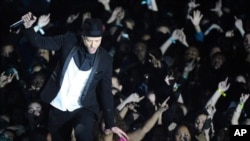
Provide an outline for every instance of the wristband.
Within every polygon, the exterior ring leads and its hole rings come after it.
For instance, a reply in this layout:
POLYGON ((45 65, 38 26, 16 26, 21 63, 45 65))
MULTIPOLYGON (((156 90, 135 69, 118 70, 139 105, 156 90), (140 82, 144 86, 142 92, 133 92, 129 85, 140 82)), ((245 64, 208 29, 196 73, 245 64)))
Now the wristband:
POLYGON ((243 109, 244 108, 244 104, 243 103, 239 103, 240 108, 243 109))
POLYGON ((43 36, 45 34, 44 30, 38 25, 37 24, 34 28, 35 31, 39 31, 43 36))
POLYGON ((218 87, 218 92, 220 92, 223 97, 226 97, 226 93, 222 90, 219 88, 218 87))
POLYGON ((168 39, 172 42, 171 43, 175 44, 176 42, 175 38, 174 40, 173 37, 171 37, 168 39))
POLYGON ((182 75, 182 78, 186 80, 189 78, 185 75, 182 75))

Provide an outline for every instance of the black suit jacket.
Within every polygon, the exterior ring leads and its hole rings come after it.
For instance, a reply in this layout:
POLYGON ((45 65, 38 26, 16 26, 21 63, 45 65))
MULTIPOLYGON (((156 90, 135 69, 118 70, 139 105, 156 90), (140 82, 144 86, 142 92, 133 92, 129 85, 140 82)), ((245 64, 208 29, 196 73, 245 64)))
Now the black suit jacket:
MULTIPOLYGON (((82 96, 80 101, 83 107, 93 112, 97 115, 99 114, 99 107, 102 107, 104 114, 105 124, 107 128, 114 127, 113 100, 113 96, 111 92, 112 63, 112 58, 104 48, 99 47, 89 79, 87 80, 87 84, 82 93, 82 96), (96 90, 99 83, 100 85, 100 93, 97 94, 100 96, 101 103, 100 101, 100 106, 98 103, 96 90)), ((68 32, 64 34, 51 37, 44 37, 39 34, 35 33, 33 29, 25 29, 24 33, 34 47, 39 48, 50 50, 56 50, 56 51, 60 50, 61 54, 58 61, 57 65, 54 70, 49 79, 45 85, 41 93, 41 99, 47 103, 49 103, 54 99, 58 92, 61 86, 64 74, 70 61, 74 54, 80 47, 76 44, 80 43, 76 35, 72 32, 68 32)))

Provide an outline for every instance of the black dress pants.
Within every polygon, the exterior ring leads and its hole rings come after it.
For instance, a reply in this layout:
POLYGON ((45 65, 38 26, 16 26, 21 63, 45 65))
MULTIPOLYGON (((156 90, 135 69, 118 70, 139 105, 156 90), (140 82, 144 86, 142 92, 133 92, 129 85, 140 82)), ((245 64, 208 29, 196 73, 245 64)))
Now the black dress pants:
POLYGON ((71 112, 69 111, 62 111, 53 107, 52 106, 49 115, 48 127, 50 132, 52 136, 52 140, 55 141, 70 141, 71 137, 72 129, 74 129, 76 140, 77 141, 93 141, 94 137, 94 125, 96 120, 95 118, 95 114, 92 112, 86 109, 82 108, 77 109, 71 112))

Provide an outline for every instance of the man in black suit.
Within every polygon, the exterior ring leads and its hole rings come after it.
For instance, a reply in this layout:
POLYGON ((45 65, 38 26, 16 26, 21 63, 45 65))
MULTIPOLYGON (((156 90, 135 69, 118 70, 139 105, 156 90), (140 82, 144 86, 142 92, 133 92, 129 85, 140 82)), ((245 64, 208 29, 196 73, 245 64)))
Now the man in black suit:
POLYGON ((25 30, 24 31, 25 35, 34 47, 50 50, 60 50, 61 55, 60 56, 56 67, 41 93, 41 99, 51 105, 51 109, 49 115, 49 120, 48 127, 52 135, 53 141, 69 141, 72 129, 74 129, 75 136, 77 141, 93 141, 94 125, 99 113, 99 107, 102 107, 105 120, 105 125, 107 133, 114 133, 121 137, 127 138, 126 133, 114 125, 113 96, 111 92, 112 62, 112 57, 100 46, 104 29, 104 27, 101 20, 93 18, 86 19, 81 30, 80 35, 70 32, 52 37, 45 37, 35 33, 32 25, 36 22, 37 17, 30 12, 23 16, 25 30), (97 97, 96 89, 99 83, 100 85, 100 92, 97 97), (98 99, 99 95, 101 101, 99 106, 98 99))

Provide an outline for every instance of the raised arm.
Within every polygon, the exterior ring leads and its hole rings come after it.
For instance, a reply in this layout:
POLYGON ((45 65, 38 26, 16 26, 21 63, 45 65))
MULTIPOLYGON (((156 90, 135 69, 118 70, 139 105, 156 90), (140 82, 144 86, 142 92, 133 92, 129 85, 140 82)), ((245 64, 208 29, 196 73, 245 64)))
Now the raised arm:
POLYGON ((158 11, 158 7, 156 1, 157 0, 149 0, 148 4, 147 2, 148 9, 152 10, 153 11, 158 11))
POLYGON ((188 19, 190 19, 195 29, 196 34, 195 35, 195 39, 202 42, 203 40, 204 42, 204 35, 202 31, 200 26, 200 22, 203 17, 203 15, 199 10, 195 10, 194 12, 193 10, 193 16, 188 16, 188 19))
POLYGON ((167 103, 169 99, 169 97, 167 98, 162 102, 164 103, 161 103, 158 110, 156 110, 154 114, 147 120, 143 126, 144 127, 139 128, 133 132, 129 133, 128 134, 128 135, 130 139, 129 141, 141 141, 144 137, 154 126, 157 122, 160 116, 161 118, 162 114, 162 113, 168 109, 168 105, 167 103))
POLYGON ((50 20, 50 14, 46 14, 48 15, 41 15, 38 19, 37 25, 35 26, 34 27, 35 32, 40 32, 43 36, 45 34, 45 30, 44 32, 43 27, 44 27, 49 24, 50 20))
POLYGON ((131 110, 135 112, 136 112, 135 106, 136 107, 139 105, 136 103, 132 102, 130 103, 129 103, 125 106, 123 107, 119 113, 122 119, 124 119, 124 118, 130 109, 131 110))
POLYGON ((128 103, 134 102, 138 103, 139 102, 144 98, 144 96, 140 97, 137 93, 133 93, 131 94, 123 101, 116 107, 120 112, 128 103))
POLYGON ((215 7, 210 10, 211 11, 215 12, 220 18, 223 14, 222 7, 222 0, 219 0, 215 3, 215 7))
POLYGON ((194 9, 200 6, 200 5, 198 2, 197 4, 195 0, 190 0, 187 5, 188 6, 187 13, 186 17, 188 18, 190 13, 192 13, 190 12, 194 10, 192 9, 194 9))
POLYGON ((6 75, 5 72, 2 72, 0 76, 0 88, 4 88, 7 84, 11 83, 15 75, 16 74, 12 74, 6 75))
POLYGON ((215 106, 218 100, 221 96, 226 96, 226 93, 225 92, 229 89, 230 85, 230 83, 228 83, 228 77, 223 81, 219 82, 218 87, 217 89, 207 103, 205 107, 211 106, 215 106))
POLYGON ((240 19, 235 16, 234 19, 235 17, 235 23, 234 24, 236 28, 237 28, 241 35, 243 37, 245 33, 245 31, 243 27, 243 24, 242 19, 240 19))
POLYGON ((239 119, 242 111, 244 107, 245 102, 246 102, 250 95, 250 94, 241 94, 241 96, 239 102, 236 107, 236 109, 235 109, 231 120, 231 124, 234 125, 238 125, 239 123, 239 119))
POLYGON ((124 19, 125 15, 125 10, 120 6, 119 6, 115 7, 115 8, 112 12, 111 16, 109 18, 106 23, 109 24, 113 23, 117 24, 121 24, 121 21, 124 19))
POLYGON ((186 36, 183 30, 184 29, 175 29, 172 33, 172 34, 160 47, 160 51, 161 49, 162 54, 165 54, 171 44, 175 44, 177 40, 181 42, 184 46, 188 47, 189 46, 186 40, 186 36))
POLYGON ((203 16, 203 14, 198 10, 194 11, 193 12, 193 16, 188 16, 188 19, 190 19, 197 33, 202 32, 200 26, 200 22, 203 16))
POLYGON ((110 4, 110 0, 98 0, 99 4, 100 3, 104 6, 105 10, 111 12, 110 4))
POLYGON ((32 27, 35 22, 36 22, 37 18, 37 17, 30 12, 28 12, 28 13, 22 16, 22 20, 24 20, 24 27, 27 28, 28 28, 32 27))

